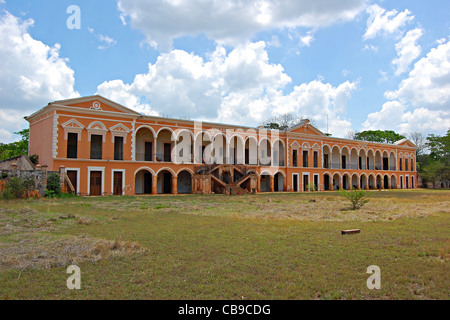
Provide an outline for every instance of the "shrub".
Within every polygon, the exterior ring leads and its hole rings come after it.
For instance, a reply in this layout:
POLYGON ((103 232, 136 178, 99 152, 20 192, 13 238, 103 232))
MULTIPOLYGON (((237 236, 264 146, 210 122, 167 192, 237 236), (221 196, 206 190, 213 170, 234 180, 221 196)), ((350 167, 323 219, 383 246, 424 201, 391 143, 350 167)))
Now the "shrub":
POLYGON ((34 180, 31 178, 15 177, 11 177, 6 180, 5 185, 5 189, 1 195, 2 198, 6 200, 19 199, 25 198, 27 196, 28 192, 34 190, 34 180))
POLYGON ((357 190, 347 191, 343 189, 342 189, 338 191, 338 193, 345 197, 351 202, 352 206, 352 210, 356 210, 359 209, 369 202, 369 199, 364 199, 370 195, 364 190, 357 190))
POLYGON ((37 165, 39 162, 39 156, 35 154, 33 156, 32 154, 29 158, 31 162, 35 165, 37 165))
POLYGON ((61 184, 59 175, 55 173, 50 173, 47 180, 47 185, 46 196, 52 198, 60 195, 61 193, 61 184))

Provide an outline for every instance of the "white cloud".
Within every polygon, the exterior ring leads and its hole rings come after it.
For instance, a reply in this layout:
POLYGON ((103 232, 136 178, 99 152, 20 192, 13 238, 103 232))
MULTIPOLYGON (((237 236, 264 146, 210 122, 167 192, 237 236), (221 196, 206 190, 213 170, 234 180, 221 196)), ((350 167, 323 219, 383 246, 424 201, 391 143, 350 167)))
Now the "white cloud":
POLYGON ((390 129, 405 133, 415 131, 420 131, 426 133, 431 133, 444 134, 450 127, 450 42, 440 44, 437 48, 433 48, 427 55, 415 63, 413 70, 410 72, 408 77, 401 82, 397 91, 389 91, 385 93, 386 99, 392 100, 385 103, 380 111, 369 114, 366 121, 362 126, 366 129, 390 129))
POLYGON ((338 21, 350 21, 365 8, 366 0, 344 0, 340 1, 330 0, 285 0, 282 4, 275 0, 263 0, 251 1, 229 0, 216 1, 194 0, 187 1, 177 0, 117 0, 122 22, 126 16, 133 27, 142 31, 151 45, 167 50, 171 48, 172 40, 182 36, 203 34, 221 44, 237 44, 250 40, 258 32, 272 29, 301 27, 318 28, 331 25, 338 21))
POLYGON ((415 63, 413 70, 410 72, 408 77, 401 82, 397 91, 389 91, 384 95, 391 100, 397 99, 405 103, 408 103, 415 107, 425 107, 429 109, 442 110, 450 110, 450 41, 432 49, 427 55, 415 63))
POLYGON ((422 29, 418 28, 410 31, 404 36, 400 42, 396 44, 397 58, 393 59, 393 64, 396 68, 395 73, 396 75, 400 75, 408 71, 410 64, 420 55, 422 50, 421 46, 416 43, 422 37, 423 33, 422 29))
POLYGON ((111 37, 100 34, 96 36, 98 39, 102 44, 97 47, 101 50, 109 48, 117 44, 117 41, 111 37))
POLYGON ((292 79, 285 73, 281 65, 270 63, 266 49, 266 44, 262 41, 238 46, 229 53, 219 45, 215 51, 205 58, 180 50, 174 50, 160 55, 155 64, 149 64, 149 73, 137 75, 131 84, 126 84, 119 80, 102 83, 98 88, 98 93, 144 113, 160 113, 178 117, 251 126, 256 126, 273 115, 290 112, 309 117, 324 131, 326 127, 326 115, 329 115, 331 132, 337 135, 344 135, 351 127, 351 123, 342 117, 346 110, 346 105, 357 85, 347 81, 336 87, 318 80, 296 86, 289 94, 283 92, 292 79))
POLYGON ((369 6, 366 10, 369 15, 367 23, 367 28, 366 32, 364 36, 364 40, 372 39, 381 33, 384 34, 393 34, 402 29, 406 24, 414 19, 414 17, 408 9, 399 13, 397 10, 387 11, 383 8, 376 4, 369 6))
POLYGON ((26 122, 22 118, 24 114, 31 113, 44 106, 50 101, 75 97, 79 95, 74 89, 74 72, 67 64, 67 60, 59 56, 60 45, 56 44, 52 47, 32 38, 28 30, 34 23, 32 19, 24 21, 5 11, 0 17, 0 113, 3 121, 1 125, 4 130, 13 131, 26 127, 26 122))
POLYGON ((363 128, 366 130, 395 130, 397 129, 403 115, 406 111, 407 107, 398 101, 390 101, 385 103, 382 107, 381 111, 372 113, 368 115, 367 120, 363 124, 363 128))

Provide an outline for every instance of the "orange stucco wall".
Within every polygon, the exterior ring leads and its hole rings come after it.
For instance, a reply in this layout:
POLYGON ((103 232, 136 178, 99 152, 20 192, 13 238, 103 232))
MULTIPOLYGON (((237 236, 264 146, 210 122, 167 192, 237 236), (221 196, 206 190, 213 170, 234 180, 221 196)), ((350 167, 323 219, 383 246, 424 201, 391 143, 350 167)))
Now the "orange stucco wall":
MULTIPOLYGON (((189 132, 195 139, 199 133, 207 131, 213 135, 222 134, 229 139, 236 136, 244 145, 248 138, 255 139, 259 143, 265 139, 269 139, 272 150, 277 144, 282 151, 284 163, 278 167, 256 166, 257 175, 266 173, 274 177, 277 173, 283 176, 281 188, 285 191, 294 191, 293 175, 298 175, 298 191, 304 191, 303 175, 308 174, 310 183, 314 183, 314 175, 318 175, 319 190, 324 190, 326 176, 336 177, 342 184, 344 180, 350 181, 358 179, 362 176, 369 181, 384 181, 385 177, 391 182, 395 180, 397 189, 400 185, 400 177, 403 177, 403 187, 406 187, 406 177, 411 188, 413 179, 415 188, 417 184, 417 175, 415 171, 415 149, 407 146, 382 144, 340 139, 325 136, 309 125, 287 133, 236 127, 227 125, 201 124, 191 121, 146 117, 119 108, 97 97, 92 100, 62 105, 51 105, 30 119, 30 154, 39 154, 40 164, 48 165, 50 170, 57 170, 61 167, 77 171, 79 178, 77 182, 78 188, 77 192, 83 195, 89 194, 89 171, 102 171, 102 186, 104 194, 111 194, 114 170, 124 172, 123 194, 136 194, 136 173, 142 170, 151 173, 154 182, 160 170, 167 170, 175 179, 183 170, 193 174, 195 167, 194 163, 179 164, 151 161, 136 161, 136 140, 141 128, 150 128, 152 140, 162 130, 173 132, 176 137, 182 131, 189 132), (359 159, 361 148, 368 156, 369 150, 375 155, 381 155, 381 163, 384 153, 389 156, 389 170, 362 169, 353 167, 345 169, 323 167, 325 145, 331 150, 330 158, 334 149, 342 151, 341 158, 343 153, 347 153, 347 164, 357 154, 359 159), (120 123, 127 132, 122 132, 124 137, 123 154, 123 161, 114 161, 114 151, 113 128, 120 123), (104 135, 101 160, 90 160, 90 133, 104 135), (77 159, 67 159, 67 132, 76 132, 80 134, 77 159), (303 167, 303 150, 308 150, 308 168, 303 167), (399 171, 399 163, 403 160, 403 170, 405 170, 404 159, 409 159, 408 171, 399 171), (293 149, 298 150, 297 167, 293 166, 293 149), (314 168, 314 150, 318 153, 317 163, 318 167, 314 168), (98 102, 101 110, 92 109, 94 102, 98 102), (396 170, 392 170, 393 160, 394 158, 396 170), (92 128, 98 122, 100 126, 92 128), (411 168, 410 159, 414 160, 411 168), (76 120, 76 125, 70 122, 76 120)), ((173 147, 176 141, 169 141, 173 147)), ((173 186, 177 186, 175 180, 173 186)))

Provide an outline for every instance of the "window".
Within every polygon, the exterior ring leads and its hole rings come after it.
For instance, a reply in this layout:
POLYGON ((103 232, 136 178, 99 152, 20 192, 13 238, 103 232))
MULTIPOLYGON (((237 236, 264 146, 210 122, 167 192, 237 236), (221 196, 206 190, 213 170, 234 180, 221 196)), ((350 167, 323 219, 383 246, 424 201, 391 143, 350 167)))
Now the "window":
POLYGON ((316 150, 313 155, 314 155, 314 168, 318 168, 318 153, 316 150))
POLYGON ((102 159, 102 152, 103 136, 101 135, 91 135, 91 144, 90 159, 102 159))
POLYGON ((399 166, 400 168, 399 167, 400 171, 403 171, 403 164, 402 166, 403 163, 401 158, 399 164, 401 165, 399 166))
POLYGON ((67 152, 67 158, 72 159, 77 159, 77 152, 78 134, 76 133, 68 133, 67 152))
POLYGON ((405 159, 405 171, 409 171, 408 168, 408 159, 405 159))
POLYGON ((323 167, 325 168, 329 168, 329 156, 328 154, 324 154, 324 160, 323 167))
POLYGON ((414 166, 414 161, 415 160, 411 159, 411 171, 415 171, 414 166))
POLYGON ((308 166, 308 151, 303 151, 303 167, 307 168, 308 166))
POLYGON ((347 159, 345 155, 343 155, 342 158, 342 169, 347 169, 347 165, 346 161, 347 159))
POLYGON ((119 161, 123 160, 123 137, 118 137, 117 135, 114 139, 114 160, 119 160, 119 161))
POLYGON ((298 154, 297 150, 293 150, 293 166, 296 167, 298 166, 298 161, 297 163, 298 154))

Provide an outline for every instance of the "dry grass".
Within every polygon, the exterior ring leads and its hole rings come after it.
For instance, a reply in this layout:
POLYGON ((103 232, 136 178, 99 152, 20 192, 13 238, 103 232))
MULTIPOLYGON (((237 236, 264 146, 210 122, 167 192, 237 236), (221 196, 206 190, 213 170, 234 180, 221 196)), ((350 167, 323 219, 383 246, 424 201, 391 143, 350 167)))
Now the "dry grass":
POLYGON ((57 239, 51 236, 45 236, 37 239, 29 238, 16 242, 0 243, 0 267, 4 268, 21 269, 48 269, 54 267, 65 267, 73 264, 78 265, 84 262, 95 263, 102 259, 107 259, 114 256, 119 256, 128 255, 136 253, 145 252, 145 248, 136 242, 119 240, 111 241, 100 239, 96 239, 88 236, 68 237, 57 239))

